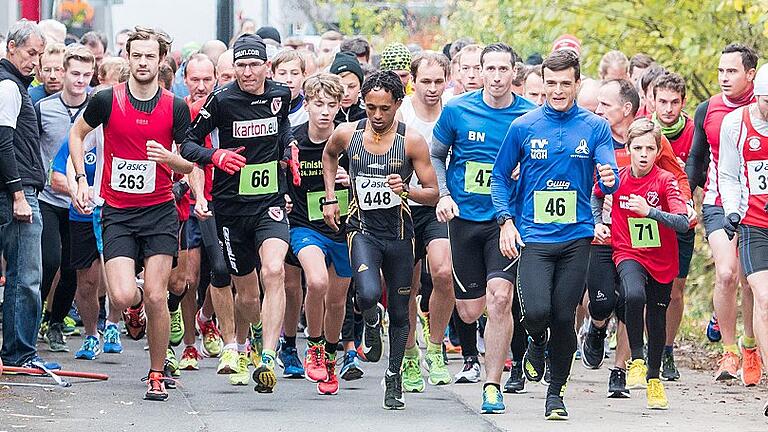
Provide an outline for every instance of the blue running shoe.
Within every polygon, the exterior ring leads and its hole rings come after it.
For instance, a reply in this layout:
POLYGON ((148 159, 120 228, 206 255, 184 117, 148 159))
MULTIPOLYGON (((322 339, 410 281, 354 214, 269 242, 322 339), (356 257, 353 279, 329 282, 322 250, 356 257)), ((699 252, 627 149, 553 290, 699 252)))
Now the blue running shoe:
POLYGON ((288 378, 304 378, 304 368, 298 356, 297 349, 294 347, 283 347, 280 351, 278 357, 278 363, 284 370, 283 377, 288 378))
POLYGON ((52 370, 61 370, 61 365, 56 362, 47 362, 42 359, 39 355, 36 354, 29 360, 18 366, 25 368, 39 369, 39 365, 41 365, 47 369, 52 370))
POLYGON ((84 340, 81 348, 76 352, 75 357, 76 359, 93 360, 101 353, 101 349, 99 339, 95 336, 88 335, 84 340))
POLYGON ((359 379, 363 377, 364 373, 360 367, 360 363, 359 359, 355 350, 348 350, 342 360, 343 362, 340 371, 340 377, 346 381, 351 381, 359 379))
POLYGON ((77 304, 73 303, 68 314, 68 316, 74 320, 75 324, 75 326, 83 326, 83 322, 76 305, 77 304))
POLYGON ((706 331, 706 335, 709 341, 713 343, 719 342, 722 338, 718 320, 715 314, 713 313, 712 317, 708 323, 706 331))
POLYGON ((503 400, 503 395, 497 387, 493 385, 486 385, 483 390, 483 401, 481 409, 481 413, 486 414, 503 414, 505 411, 505 406, 503 400))
POLYGON ((111 324, 106 327, 104 334, 104 345, 103 352, 108 353, 121 353, 123 349, 120 339, 120 334, 116 324, 111 324))

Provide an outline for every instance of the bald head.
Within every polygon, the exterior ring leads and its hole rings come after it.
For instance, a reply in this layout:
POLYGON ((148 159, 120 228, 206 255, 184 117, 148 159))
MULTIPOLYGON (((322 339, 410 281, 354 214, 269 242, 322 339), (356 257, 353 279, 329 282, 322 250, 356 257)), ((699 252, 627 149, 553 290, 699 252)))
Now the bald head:
POLYGON ((233 50, 227 50, 218 57, 216 64, 216 73, 218 81, 218 85, 221 86, 235 80, 235 73, 233 61, 233 50))
POLYGON ((215 65, 217 62, 219 57, 227 50, 227 46, 222 41, 216 40, 209 40, 202 45, 200 49, 200 53, 207 55, 215 65))
POLYGON ((37 27, 42 31, 46 38, 46 42, 49 43, 55 42, 58 43, 64 43, 66 38, 67 30, 65 25, 55 20, 50 19, 46 19, 39 22, 37 27))
POLYGON ((582 107, 594 113, 598 104, 598 94, 601 87, 601 82, 597 80, 589 78, 586 78, 582 80, 580 89, 577 98, 577 104, 582 107))

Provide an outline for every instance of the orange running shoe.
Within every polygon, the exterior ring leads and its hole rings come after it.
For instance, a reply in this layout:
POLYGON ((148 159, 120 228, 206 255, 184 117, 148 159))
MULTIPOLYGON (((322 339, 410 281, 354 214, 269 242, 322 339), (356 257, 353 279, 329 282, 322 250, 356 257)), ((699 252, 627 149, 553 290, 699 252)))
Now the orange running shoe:
POLYGON ((134 308, 130 307, 123 311, 123 319, 125 323, 128 336, 134 340, 139 340, 143 338, 146 332, 146 315, 143 301, 138 307, 134 308))
POLYGON ((169 397, 164 382, 165 378, 161 372, 150 371, 147 377, 142 380, 147 382, 148 388, 144 398, 145 400, 164 401, 169 397))
POLYGON ((317 384, 317 388, 318 394, 325 395, 337 395, 339 388, 339 382, 335 372, 336 361, 326 358, 325 363, 327 371, 327 376, 328 378, 324 381, 319 381, 317 384))
POLYGON ((744 348, 742 345, 741 350, 743 362, 741 372, 741 379, 744 385, 748 387, 754 386, 760 383, 762 376, 762 369, 761 358, 757 348, 744 348))
POLYGON ((325 359, 326 355, 323 343, 315 345, 310 345, 307 350, 304 363, 305 373, 305 377, 312 382, 322 382, 328 380, 328 370, 325 359))
POLYGON ((719 367, 715 375, 716 381, 729 380, 738 378, 738 374, 740 362, 740 358, 737 354, 730 352, 725 352, 718 362, 719 367))

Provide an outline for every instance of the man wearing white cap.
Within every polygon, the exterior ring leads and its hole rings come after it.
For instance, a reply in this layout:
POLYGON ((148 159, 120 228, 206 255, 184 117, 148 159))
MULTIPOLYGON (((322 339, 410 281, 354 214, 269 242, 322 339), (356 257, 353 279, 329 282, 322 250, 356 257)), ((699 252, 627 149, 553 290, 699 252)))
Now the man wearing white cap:
MULTIPOLYGON (((738 243, 740 264, 754 295, 754 312, 753 321, 758 344, 764 362, 768 357, 768 286, 768 65, 763 65, 757 73, 754 83, 755 102, 726 115, 722 123, 719 185, 725 217, 724 228, 730 240, 738 232, 738 243)), ((768 417, 768 403, 764 408, 764 413, 768 417)))

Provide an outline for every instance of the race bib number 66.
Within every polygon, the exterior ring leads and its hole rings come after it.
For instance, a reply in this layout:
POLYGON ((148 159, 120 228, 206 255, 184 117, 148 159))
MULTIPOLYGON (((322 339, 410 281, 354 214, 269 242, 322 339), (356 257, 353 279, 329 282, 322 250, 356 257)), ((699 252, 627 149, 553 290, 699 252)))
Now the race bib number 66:
POLYGON ((156 162, 144 160, 131 160, 114 157, 112 159, 112 170, 110 182, 111 188, 116 191, 133 194, 147 194, 155 191, 156 168, 156 162))

